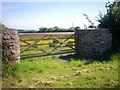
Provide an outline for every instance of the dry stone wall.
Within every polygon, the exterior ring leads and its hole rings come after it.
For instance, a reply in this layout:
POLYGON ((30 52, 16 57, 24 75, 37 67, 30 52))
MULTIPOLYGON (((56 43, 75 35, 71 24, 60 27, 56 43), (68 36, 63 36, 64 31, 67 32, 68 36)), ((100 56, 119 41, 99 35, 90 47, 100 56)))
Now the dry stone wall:
POLYGON ((2 61, 5 63, 19 63, 20 57, 20 52, 19 37, 17 31, 12 29, 6 29, 8 30, 4 30, 2 33, 2 61))
POLYGON ((0 62, 2 58, 2 33, 0 31, 0 62))
POLYGON ((106 51, 111 49, 112 37, 110 32, 108 31, 110 30, 104 29, 85 29, 87 30, 83 29, 79 29, 81 30, 76 30, 75 33, 75 45, 76 53, 80 55, 93 57, 97 56, 101 56, 105 51, 106 53, 106 51))

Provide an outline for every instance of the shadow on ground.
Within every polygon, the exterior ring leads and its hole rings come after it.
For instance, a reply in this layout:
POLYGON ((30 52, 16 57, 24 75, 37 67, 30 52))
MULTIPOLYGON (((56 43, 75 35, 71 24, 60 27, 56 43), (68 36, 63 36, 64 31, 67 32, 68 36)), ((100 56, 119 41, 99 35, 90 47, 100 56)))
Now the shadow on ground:
POLYGON ((80 61, 84 60, 92 62, 94 61, 98 61, 102 62, 103 61, 107 61, 111 60, 112 53, 110 52, 108 53, 106 53, 100 56, 92 56, 94 57, 80 55, 74 54, 64 55, 66 56, 60 56, 59 59, 62 60, 69 61, 74 60, 78 61, 76 60, 82 60, 80 61))

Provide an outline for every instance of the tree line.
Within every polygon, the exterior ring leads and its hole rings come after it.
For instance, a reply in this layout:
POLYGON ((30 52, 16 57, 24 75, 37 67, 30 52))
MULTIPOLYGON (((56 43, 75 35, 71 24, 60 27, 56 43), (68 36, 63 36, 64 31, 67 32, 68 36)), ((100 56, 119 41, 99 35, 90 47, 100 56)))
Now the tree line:
POLYGON ((39 33, 52 32, 74 32, 75 31, 75 27, 67 28, 69 29, 64 28, 60 28, 56 26, 52 28, 42 27, 40 27, 38 31, 34 30, 21 30, 21 29, 16 31, 20 32, 18 33, 39 33))

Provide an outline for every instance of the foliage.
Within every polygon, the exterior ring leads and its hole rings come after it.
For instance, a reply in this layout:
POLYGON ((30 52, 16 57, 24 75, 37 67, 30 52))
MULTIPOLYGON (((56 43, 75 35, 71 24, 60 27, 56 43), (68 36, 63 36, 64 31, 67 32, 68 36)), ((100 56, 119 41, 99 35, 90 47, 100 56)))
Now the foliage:
POLYGON ((111 3, 109 1, 106 5, 107 13, 103 15, 102 15, 100 12, 99 17, 97 21, 100 23, 98 27, 103 28, 107 28, 111 31, 112 35, 113 42, 112 40, 113 43, 112 44, 113 47, 112 47, 114 51, 119 50, 120 50, 120 34, 119 36, 120 32, 120 0, 115 0, 115 1, 111 3))
POLYGON ((15 77, 16 73, 15 73, 17 69, 17 65, 8 64, 2 63, 2 68, 3 72, 2 70, 2 76, 3 78, 10 77, 15 77))
POLYGON ((63 61, 67 59, 67 57, 64 59, 59 58, 61 57, 56 56, 48 57, 36 58, 32 58, 21 60, 21 63, 17 65, 14 67, 10 67, 10 69, 9 70, 5 68, 5 65, 3 68, 4 72, 3 73, 4 75, 7 74, 7 77, 3 77, 3 83, 2 87, 5 88, 114 88, 118 87, 118 61, 120 57, 120 53, 116 53, 118 54, 112 54, 111 59, 108 61, 101 61, 95 60, 91 62, 91 61, 83 59, 84 60, 72 58, 71 57, 70 61, 63 61))
POLYGON ((4 24, 0 23, 0 31, 7 29, 7 28, 4 24))
POLYGON ((65 28, 60 28, 56 26, 52 28, 42 27, 39 28, 39 31, 33 30, 27 30, 19 29, 17 30, 19 34, 20 33, 39 33, 52 32, 74 32, 75 28, 76 27, 71 27, 67 29, 65 28))
POLYGON ((50 28, 43 27, 39 28, 39 32, 38 30, 39 33, 44 32, 72 32, 76 29, 73 27, 68 28, 70 29, 63 28, 59 28, 58 26, 54 26, 56 27, 50 28))
POLYGON ((18 29, 18 31, 17 29, 18 33, 36 33, 36 31, 34 30, 26 30, 18 29))
POLYGON ((39 31, 42 32, 46 32, 47 30, 47 28, 46 27, 43 27, 39 28, 39 31))
MULTIPOLYGON (((89 15, 83 14, 83 17, 84 15, 90 24, 92 24, 87 28, 96 28, 96 27, 93 22, 92 22, 88 16, 89 15)), ((85 25, 84 25, 85 27, 87 26, 85 25)))

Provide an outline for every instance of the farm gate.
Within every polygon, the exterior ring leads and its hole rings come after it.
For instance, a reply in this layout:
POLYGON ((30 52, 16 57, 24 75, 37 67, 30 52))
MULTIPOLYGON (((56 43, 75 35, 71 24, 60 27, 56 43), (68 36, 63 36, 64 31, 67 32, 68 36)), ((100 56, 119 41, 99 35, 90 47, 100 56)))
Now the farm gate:
POLYGON ((20 56, 21 54, 21 58, 27 58, 38 57, 43 56, 54 55, 63 54, 70 53, 74 53, 75 51, 74 35, 74 32, 61 32, 57 33, 19 33, 20 41, 20 45, 21 51, 20 56))

